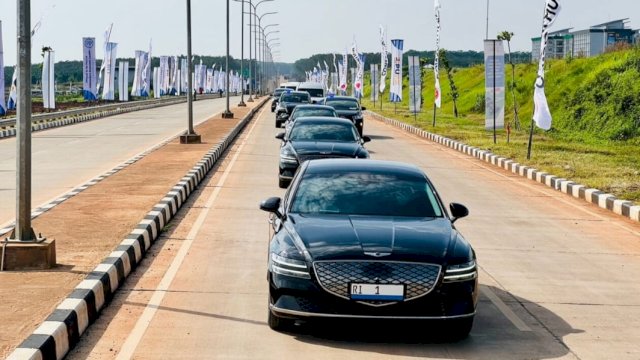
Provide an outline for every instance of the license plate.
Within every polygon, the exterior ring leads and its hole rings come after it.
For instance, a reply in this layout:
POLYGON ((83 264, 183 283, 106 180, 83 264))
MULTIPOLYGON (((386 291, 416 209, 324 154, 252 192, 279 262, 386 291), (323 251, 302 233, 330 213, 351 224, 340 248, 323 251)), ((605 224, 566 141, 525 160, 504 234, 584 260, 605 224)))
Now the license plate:
POLYGON ((363 283, 350 283, 350 295, 352 300, 373 300, 402 301, 404 298, 404 285, 369 284, 363 283))

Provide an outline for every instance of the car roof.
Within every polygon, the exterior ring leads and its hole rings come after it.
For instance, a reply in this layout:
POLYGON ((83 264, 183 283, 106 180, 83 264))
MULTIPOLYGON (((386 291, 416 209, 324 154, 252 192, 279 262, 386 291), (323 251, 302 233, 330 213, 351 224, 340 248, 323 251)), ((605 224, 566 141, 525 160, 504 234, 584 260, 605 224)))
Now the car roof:
POLYGON ((299 105, 295 107, 296 111, 298 109, 319 109, 330 110, 334 111, 336 110, 332 107, 327 105, 309 104, 307 105, 299 105))
POLYGON ((299 126, 299 124, 322 124, 333 123, 340 124, 353 125, 353 122, 347 119, 341 118, 322 116, 306 116, 298 118, 295 122, 296 126, 299 126))
POLYGON ((309 93, 305 91, 298 91, 290 90, 292 91, 287 91, 283 92, 283 96, 285 94, 296 95, 300 95, 302 94, 309 95, 309 93))
POLYGON ((357 103, 358 99, 357 98, 349 96, 329 96, 325 98, 327 99, 325 100, 347 100, 356 101, 357 103))
POLYGON ((313 174, 334 174, 356 172, 366 172, 386 174, 398 175, 404 178, 412 178, 422 180, 426 180, 427 176, 422 170, 414 165, 402 162, 381 160, 361 159, 320 159, 308 161, 308 165, 305 172, 313 174))
POLYGON ((320 83, 314 82, 304 82, 298 84, 298 88, 310 88, 315 89, 324 88, 324 85, 320 83))

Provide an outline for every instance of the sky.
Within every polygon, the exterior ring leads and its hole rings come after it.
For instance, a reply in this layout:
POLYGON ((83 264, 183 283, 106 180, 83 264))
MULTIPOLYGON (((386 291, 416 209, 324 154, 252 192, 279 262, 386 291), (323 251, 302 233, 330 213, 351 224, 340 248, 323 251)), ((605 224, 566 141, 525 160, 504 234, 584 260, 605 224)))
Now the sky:
MULTIPOLYGON (((261 25, 279 24, 266 29, 279 31, 268 35, 277 50, 276 61, 290 62, 319 53, 342 52, 355 40, 361 52, 380 52, 378 26, 386 26, 389 40, 395 38, 404 39, 405 49, 432 50, 435 46, 435 20, 432 0, 273 0, 258 4, 258 15, 270 12, 278 13, 262 16, 261 25)), ((32 27, 40 18, 43 22, 33 39, 32 62, 37 63, 43 61, 39 51, 44 46, 50 46, 56 51, 56 60, 80 60, 82 55, 82 37, 95 37, 101 45, 104 30, 110 23, 114 23, 111 40, 118 43, 118 57, 134 57, 134 50, 146 50, 152 38, 153 56, 186 54, 186 0, 31 0, 32 27)), ((485 36, 487 0, 441 0, 441 47, 450 50, 481 50, 485 36)), ((540 36, 545 0, 489 0, 489 37, 494 39, 498 32, 505 30, 513 32, 512 51, 531 51, 531 38, 540 36)), ((561 0, 562 10, 552 30, 572 27, 577 30, 612 20, 630 17, 629 27, 636 29, 640 28, 640 0, 561 0)), ((224 55, 226 50, 226 0, 191 0, 193 53, 207 55, 224 55)), ((16 0, 0 0, 0 18, 4 43, 4 63, 8 66, 16 63, 16 0)), ((231 0, 230 5, 230 54, 236 58, 240 58, 241 3, 231 0)), ((245 57, 248 57, 248 44, 245 43, 245 57)), ((248 11, 248 0, 245 0, 245 11, 248 11)), ((248 36, 248 25, 244 34, 248 36)))

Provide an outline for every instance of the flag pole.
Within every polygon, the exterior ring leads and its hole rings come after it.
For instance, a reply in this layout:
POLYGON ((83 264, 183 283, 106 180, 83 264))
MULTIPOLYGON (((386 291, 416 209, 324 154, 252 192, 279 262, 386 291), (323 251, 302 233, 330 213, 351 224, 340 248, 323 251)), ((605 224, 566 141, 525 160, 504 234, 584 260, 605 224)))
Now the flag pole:
POLYGON ((434 101, 433 110, 433 127, 437 126, 436 125, 436 114, 437 106, 434 101))
POLYGON ((531 158, 532 144, 534 128, 534 122, 535 122, 532 118, 531 123, 530 132, 529 136, 528 147, 527 156, 527 160, 530 160, 531 158))

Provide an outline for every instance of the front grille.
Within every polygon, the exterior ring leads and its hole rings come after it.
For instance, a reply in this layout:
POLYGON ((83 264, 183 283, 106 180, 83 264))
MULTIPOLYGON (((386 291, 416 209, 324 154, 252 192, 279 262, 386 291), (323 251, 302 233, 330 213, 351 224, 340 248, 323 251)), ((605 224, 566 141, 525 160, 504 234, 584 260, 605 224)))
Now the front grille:
POLYGON ((336 154, 309 154, 305 155, 298 155, 299 163, 303 163, 304 161, 311 160, 319 159, 338 158, 351 158, 354 156, 347 156, 336 154))
MULTIPOLYGON (((313 263, 316 277, 323 288, 330 293, 349 300, 349 283, 371 283, 405 285, 405 302, 425 295, 432 291, 439 278, 441 265, 400 262, 372 261, 319 261, 313 263)), ((395 302, 365 301, 360 302, 375 306, 390 304, 395 302)))

